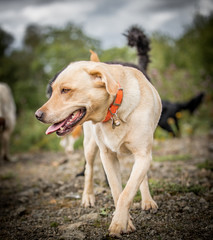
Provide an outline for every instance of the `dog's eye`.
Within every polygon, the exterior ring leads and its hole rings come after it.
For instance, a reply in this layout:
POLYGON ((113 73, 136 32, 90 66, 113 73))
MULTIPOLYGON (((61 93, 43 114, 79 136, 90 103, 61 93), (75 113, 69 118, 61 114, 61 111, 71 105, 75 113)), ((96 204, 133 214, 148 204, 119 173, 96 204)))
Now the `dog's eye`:
POLYGON ((61 90, 61 94, 65 94, 71 91, 71 89, 62 88, 64 89, 61 90))

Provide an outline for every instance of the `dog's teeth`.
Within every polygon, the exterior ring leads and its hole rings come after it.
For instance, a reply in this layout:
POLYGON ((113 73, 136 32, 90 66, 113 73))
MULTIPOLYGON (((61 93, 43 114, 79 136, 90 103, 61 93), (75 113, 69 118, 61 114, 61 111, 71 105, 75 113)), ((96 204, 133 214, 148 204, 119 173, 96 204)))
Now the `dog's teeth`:
POLYGON ((63 131, 65 129, 62 127, 59 129, 63 131))

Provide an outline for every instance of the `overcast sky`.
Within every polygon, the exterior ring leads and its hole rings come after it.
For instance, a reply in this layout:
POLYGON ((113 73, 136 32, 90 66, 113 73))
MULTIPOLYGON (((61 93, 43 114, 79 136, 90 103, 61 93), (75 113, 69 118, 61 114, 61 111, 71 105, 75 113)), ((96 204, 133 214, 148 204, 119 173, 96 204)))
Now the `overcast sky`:
POLYGON ((125 45, 125 38, 121 35, 127 28, 133 24, 137 24, 143 27, 147 34, 157 31, 167 34, 173 37, 179 37, 183 32, 185 27, 191 23, 195 13, 200 13, 207 16, 213 9, 213 0, 0 0, 0 26, 4 29, 12 34, 16 39, 16 45, 19 45, 23 36, 26 26, 31 23, 43 25, 48 25, 63 26, 68 22, 72 22, 82 26, 85 32, 90 36, 99 39, 102 43, 102 47, 107 48, 115 46, 121 46, 125 45))

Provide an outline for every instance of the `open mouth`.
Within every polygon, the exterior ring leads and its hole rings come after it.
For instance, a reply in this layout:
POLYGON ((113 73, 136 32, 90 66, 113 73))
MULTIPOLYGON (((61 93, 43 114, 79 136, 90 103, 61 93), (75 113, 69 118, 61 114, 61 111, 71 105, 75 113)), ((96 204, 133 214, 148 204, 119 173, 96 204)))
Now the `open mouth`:
POLYGON ((52 133, 55 132, 58 136, 62 136, 70 132, 74 129, 74 127, 78 125, 78 124, 83 118, 86 114, 86 108, 82 108, 75 111, 64 120, 58 123, 56 123, 50 126, 46 131, 46 133, 47 135, 52 133))

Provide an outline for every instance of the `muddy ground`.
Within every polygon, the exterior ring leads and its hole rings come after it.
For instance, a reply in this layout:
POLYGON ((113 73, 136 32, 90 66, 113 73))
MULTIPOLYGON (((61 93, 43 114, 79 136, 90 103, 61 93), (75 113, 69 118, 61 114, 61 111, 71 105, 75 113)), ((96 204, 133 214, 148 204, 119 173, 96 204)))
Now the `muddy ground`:
MULTIPOLYGON (((0 164, 0 240, 8 240, 61 239, 111 239, 108 234, 108 228, 111 221, 114 208, 110 191, 106 184, 99 157, 96 158, 94 179, 95 183, 96 203, 95 208, 81 208, 81 200, 84 177, 74 177, 83 167, 84 163, 83 150, 78 150, 68 158, 64 153, 43 152, 19 154, 15 155, 16 162, 0 164)), ((139 204, 140 198, 139 193, 135 198, 131 211, 136 232, 122 236, 122 239, 194 239, 213 239, 213 176, 212 171, 213 139, 209 136, 199 136, 201 137, 183 138, 161 141, 155 141, 153 154, 154 158, 149 174, 151 191, 159 207, 158 211, 154 210, 148 211, 142 211, 139 204)), ((123 176, 124 184, 129 175, 132 163, 126 159, 121 165, 123 176)))

